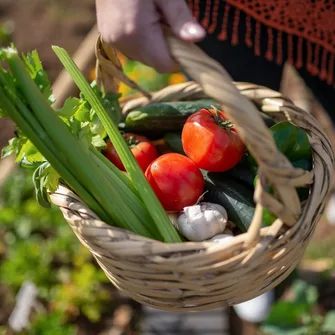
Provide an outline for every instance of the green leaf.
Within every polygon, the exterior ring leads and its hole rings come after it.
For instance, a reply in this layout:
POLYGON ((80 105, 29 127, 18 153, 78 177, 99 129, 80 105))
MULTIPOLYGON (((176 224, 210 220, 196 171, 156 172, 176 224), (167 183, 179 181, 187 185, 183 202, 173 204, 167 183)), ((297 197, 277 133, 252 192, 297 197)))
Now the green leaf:
MULTIPOLYGON (((96 81, 93 81, 90 85, 92 88, 95 94, 99 97, 109 116, 115 124, 118 124, 121 120, 122 115, 122 111, 119 104, 119 99, 122 95, 119 93, 112 92, 108 92, 104 95, 102 91, 100 91, 96 81)), ((80 96, 82 100, 87 101, 86 97, 82 92, 80 96)))
POLYGON ((86 101, 82 101, 77 107, 74 117, 79 121, 84 122, 89 122, 90 120, 90 110, 89 105, 86 101))
POLYGON ((92 137, 92 145, 99 150, 102 150, 106 148, 106 142, 102 139, 100 135, 96 135, 92 137))
POLYGON ((4 158, 10 156, 11 154, 15 154, 20 151, 22 146, 26 141, 26 139, 18 138, 16 137, 9 140, 9 144, 2 149, 2 153, 1 154, 2 158, 4 158))
MULTIPOLYGON (((51 207, 51 205, 47 190, 45 186, 46 182, 46 177, 44 173, 45 165, 43 164, 36 169, 33 176, 33 181, 35 188, 36 198, 38 202, 42 207, 49 208, 51 207)), ((44 163, 47 164, 49 163, 44 163)))
POLYGON ((30 140, 27 140, 25 144, 22 146, 20 151, 17 157, 16 156, 16 161, 18 162, 21 161, 24 156, 26 160, 32 163, 41 162, 45 159, 43 157, 42 155, 30 140))
POLYGON ((107 135, 106 131, 103 125, 95 111, 91 110, 90 115, 91 113, 91 120, 90 125, 92 134, 97 135, 98 135, 103 138, 105 138, 107 135))
POLYGON ((122 94, 112 93, 114 92, 109 92, 104 96, 102 98, 102 102, 108 114, 115 124, 117 124, 121 121, 122 113, 121 108, 119 103, 119 99, 121 95, 122 94))
POLYGON ((78 107, 79 104, 80 106, 80 100, 77 98, 67 98, 63 105, 60 109, 57 110, 57 114, 60 116, 61 116, 66 119, 68 119, 74 115, 78 107))
MULTIPOLYGON (((20 98, 22 98, 20 93, 18 91, 15 80, 10 73, 9 73, 1 67, 0 66, 0 71, 1 77, 0 75, 2 85, 3 85, 7 88, 9 92, 15 96, 15 95, 19 95, 20 98)), ((5 110, 1 113, 7 114, 5 110)))
POLYGON ((59 174, 57 173, 55 169, 54 170, 50 164, 46 169, 47 177, 46 186, 49 192, 52 193, 56 191, 58 187, 60 178, 59 174))
POLYGON ((43 70, 43 67, 41 62, 37 51, 35 50, 34 50, 26 55, 22 54, 22 58, 28 72, 32 78, 35 77, 36 73, 41 70, 43 70))
POLYGON ((29 74, 45 97, 47 98, 50 104, 52 104, 55 102, 55 98, 52 92, 51 87, 51 83, 46 72, 44 70, 37 51, 35 50, 26 55, 22 54, 22 59, 29 74))
POLYGON ((37 161, 39 162, 31 162, 26 159, 26 157, 23 157, 18 163, 20 167, 25 168, 31 169, 35 169, 43 162, 37 161))
POLYGON ((293 292, 295 293, 295 297, 294 302, 298 304, 305 304, 306 306, 306 310, 311 308, 311 307, 317 303, 318 296, 318 292, 316 287, 305 282, 301 280, 297 280, 293 283, 292 288, 293 292))
POLYGON ((289 328, 281 328, 280 326, 272 325, 264 325, 266 326, 261 326, 260 329, 264 334, 269 335, 305 335, 310 334, 309 331, 309 327, 306 326, 289 328))
POLYGON ((57 114, 62 117, 66 119, 70 119, 72 117, 79 121, 84 122, 90 121, 90 111, 89 104, 85 101, 83 101, 77 98, 67 98, 63 106, 58 110, 57 109, 57 114))
POLYGON ((53 192, 57 189, 59 182, 60 177, 56 171, 52 167, 49 162, 45 162, 38 167, 35 171, 33 175, 33 181, 35 189, 36 197, 39 204, 44 207, 49 208, 51 207, 48 191, 53 192))
POLYGON ((269 315, 264 322, 265 325, 274 325, 282 327, 294 327, 299 325, 298 322, 300 318, 306 311, 306 304, 298 304, 294 302, 285 301, 283 302, 279 302, 274 305, 273 306, 269 315))
POLYGON ((335 311, 331 311, 326 314, 321 330, 324 332, 329 332, 330 334, 334 334, 335 332, 335 311))

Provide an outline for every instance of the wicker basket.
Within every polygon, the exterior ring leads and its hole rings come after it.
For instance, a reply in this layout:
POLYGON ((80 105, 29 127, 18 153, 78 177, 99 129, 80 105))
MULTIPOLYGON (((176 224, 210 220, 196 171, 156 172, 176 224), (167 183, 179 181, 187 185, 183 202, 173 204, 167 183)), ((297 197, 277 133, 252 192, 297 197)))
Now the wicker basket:
POLYGON ((135 107, 146 105, 153 101, 193 100, 210 97, 218 101, 235 124, 243 140, 259 163, 260 182, 256 186, 254 197, 257 204, 254 218, 247 233, 237 236, 230 242, 224 245, 211 242, 168 244, 141 237, 130 232, 104 224, 76 195, 62 186, 51 197, 53 202, 60 207, 67 221, 82 244, 88 248, 112 283, 121 291, 138 302, 159 309, 171 311, 193 311, 208 310, 243 302, 259 295, 276 286, 286 278, 298 264, 311 238, 316 225, 323 212, 327 195, 332 184, 334 153, 331 144, 316 120, 309 114, 298 108, 289 100, 276 91, 248 83, 234 83, 222 67, 193 44, 188 44, 169 36, 168 41, 171 52, 175 58, 196 82, 173 85, 151 94, 143 90, 124 75, 113 50, 107 47, 98 38, 97 47, 97 58, 98 80, 102 80, 108 90, 116 89, 120 81, 140 90, 142 94, 123 100, 122 105, 124 113, 135 107), (290 120, 308 133, 313 150, 313 172, 293 168, 285 156, 278 152, 270 134, 260 115, 259 110, 269 113, 276 120, 290 120), (268 208, 279 217, 271 227, 260 228, 263 207, 268 208), (301 205, 294 187, 311 184, 309 199, 301 205), (274 184, 280 199, 273 198, 263 190, 266 179, 274 184))

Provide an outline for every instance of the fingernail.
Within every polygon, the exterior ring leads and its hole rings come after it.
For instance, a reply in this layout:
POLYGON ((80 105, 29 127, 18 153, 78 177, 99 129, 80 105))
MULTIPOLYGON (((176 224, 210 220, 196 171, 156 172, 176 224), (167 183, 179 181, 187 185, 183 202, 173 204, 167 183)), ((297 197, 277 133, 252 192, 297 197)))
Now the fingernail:
POLYGON ((200 24, 192 22, 186 22, 182 27, 180 33, 181 38, 189 40, 201 39, 205 37, 206 36, 206 32, 205 30, 200 24))

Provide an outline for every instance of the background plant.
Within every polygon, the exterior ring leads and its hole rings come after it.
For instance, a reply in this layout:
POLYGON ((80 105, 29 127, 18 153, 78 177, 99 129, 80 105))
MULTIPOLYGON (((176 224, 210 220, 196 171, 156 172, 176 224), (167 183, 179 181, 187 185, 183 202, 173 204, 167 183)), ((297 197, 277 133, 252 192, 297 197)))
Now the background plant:
POLYGON ((292 285, 290 289, 292 297, 287 300, 278 302, 273 306, 269 315, 260 328, 263 334, 276 335, 330 335, 335 334, 335 311, 330 311, 322 315, 317 308, 318 302, 318 292, 317 287, 309 284, 301 280, 296 280, 292 285))

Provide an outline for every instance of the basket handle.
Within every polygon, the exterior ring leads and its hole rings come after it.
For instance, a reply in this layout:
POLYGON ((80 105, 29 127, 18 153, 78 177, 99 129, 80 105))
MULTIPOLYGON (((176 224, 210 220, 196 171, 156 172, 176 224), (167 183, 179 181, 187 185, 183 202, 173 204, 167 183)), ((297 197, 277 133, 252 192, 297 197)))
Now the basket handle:
MULTIPOLYGON (((256 244, 260 237, 263 207, 267 208, 277 216, 285 224, 291 226, 296 222, 301 212, 301 205, 295 187, 304 185, 307 178, 300 178, 302 185, 295 185, 285 182, 285 177, 292 179, 302 177, 302 169, 295 169, 286 157, 278 150, 268 129, 255 106, 249 99, 242 95, 234 84, 232 78, 220 64, 209 56, 193 43, 187 43, 166 32, 166 37, 171 54, 187 73, 202 87, 205 94, 220 103, 225 113, 235 126, 245 144, 259 165, 259 179, 255 188, 254 199, 256 206, 255 214, 248 231, 247 247, 256 244), (267 183, 272 184, 277 197, 268 194, 265 190, 267 183)), ((116 54, 112 52, 113 48, 105 44, 99 35, 96 49, 97 61, 97 80, 106 87, 106 83, 112 80, 114 84, 121 81, 145 95, 150 103, 151 95, 130 79, 123 73, 121 65, 115 61, 116 54)))

